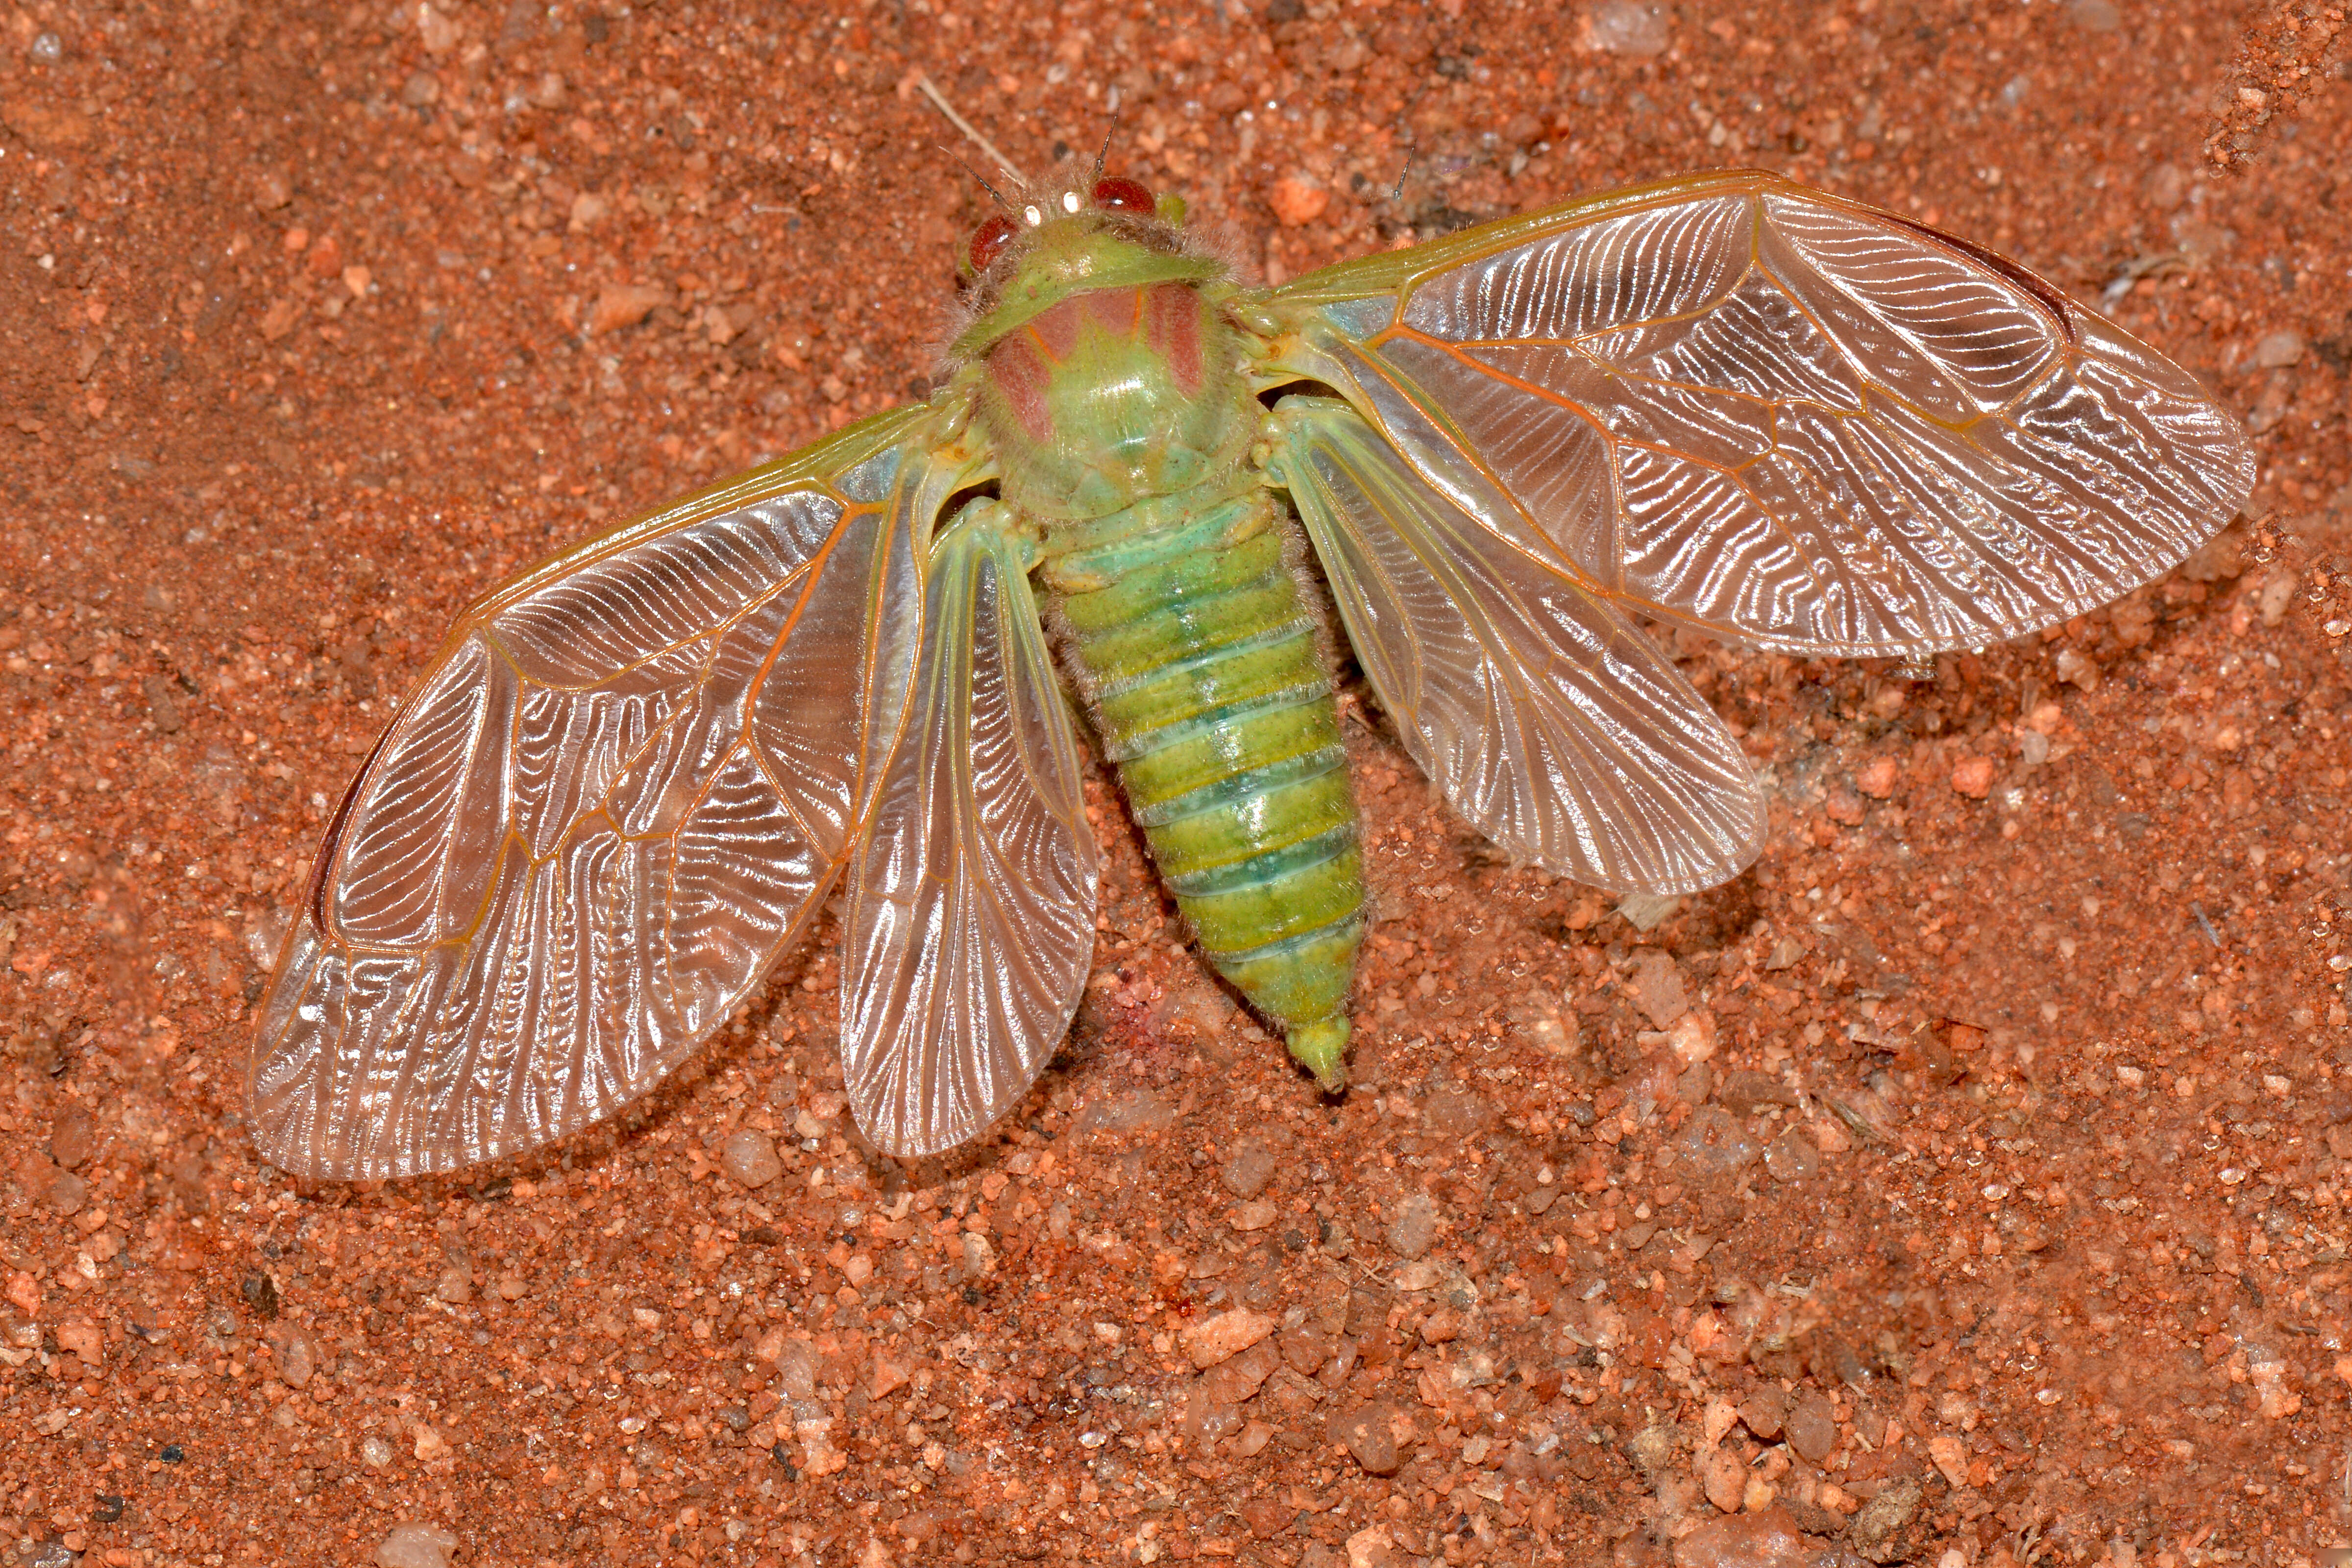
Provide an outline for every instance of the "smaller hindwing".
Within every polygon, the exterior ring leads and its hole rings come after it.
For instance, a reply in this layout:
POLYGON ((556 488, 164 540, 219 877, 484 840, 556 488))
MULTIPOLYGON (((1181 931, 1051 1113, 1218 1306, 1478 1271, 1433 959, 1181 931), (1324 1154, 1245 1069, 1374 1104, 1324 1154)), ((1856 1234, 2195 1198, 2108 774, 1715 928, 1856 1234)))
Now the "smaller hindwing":
POLYGON ((974 1137, 1014 1103, 1046 1065, 1074 1016, 1092 958, 1099 851, 1085 813, 1077 747, 1027 580, 1027 563, 1002 503, 982 500, 967 505, 933 547, 927 578, 920 657, 903 742, 895 753, 853 870, 844 957, 842 1048, 845 1081, 859 1124, 879 1150, 901 1158, 931 1154, 974 1137))
POLYGON ((1473 826, 1513 855, 1598 888, 1664 894, 1698 890, 1731 878, 1760 852, 1766 823, 1761 799, 1736 742, 1656 645, 1538 551, 1518 547, 1484 520, 1506 507, 1472 475, 1441 491, 1399 454, 1408 445, 1375 429, 1344 402, 1326 397, 1285 397, 1271 418, 1271 475, 1289 490, 1326 572, 1353 647, 1414 756, 1473 826))

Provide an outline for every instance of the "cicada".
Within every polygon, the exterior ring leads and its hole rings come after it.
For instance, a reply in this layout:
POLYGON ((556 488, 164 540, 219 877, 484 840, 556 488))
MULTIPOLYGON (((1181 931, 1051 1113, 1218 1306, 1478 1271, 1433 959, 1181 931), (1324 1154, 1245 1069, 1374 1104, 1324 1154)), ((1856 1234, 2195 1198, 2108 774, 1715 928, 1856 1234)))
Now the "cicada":
POLYGON ((1023 1097, 1068 1028, 1093 957, 1099 850, 1082 803, 1081 728, 1117 775, 1200 952, 1270 1022, 1325 1089, 1344 1086, 1349 985, 1369 910, 1358 822, 1307 559, 1319 567, 1354 655, 1409 752, 1466 820, 1512 858, 1599 889, 1672 895, 1722 883, 1760 853, 1767 813, 1741 749, 1641 622, 1802 656, 1916 656, 2017 637, 2104 604, 2165 572, 2234 516, 2255 475, 2245 434, 2183 371, 2023 268, 1905 217, 1757 171, 1686 175, 1491 223, 1267 288, 1249 287, 1186 229, 1181 204, 1074 162, 1014 193, 970 242, 965 315, 932 395, 572 548, 488 594, 463 615, 333 814, 267 998, 250 1062, 250 1124, 264 1157, 287 1171, 344 1179, 443 1171, 549 1143, 643 1096, 728 1020, 844 884, 839 1037, 849 1101, 876 1149, 917 1157, 972 1139, 1023 1097))

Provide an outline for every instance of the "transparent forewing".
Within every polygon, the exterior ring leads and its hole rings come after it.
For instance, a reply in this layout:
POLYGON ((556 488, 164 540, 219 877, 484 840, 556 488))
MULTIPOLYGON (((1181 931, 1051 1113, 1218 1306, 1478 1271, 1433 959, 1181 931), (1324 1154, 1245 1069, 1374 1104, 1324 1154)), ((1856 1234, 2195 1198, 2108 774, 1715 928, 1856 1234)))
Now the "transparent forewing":
POLYGON ((1018 551, 994 502, 971 506, 933 550, 927 587, 921 659, 905 730, 853 871, 844 959, 842 1049, 846 1086, 859 1123, 878 1148, 903 1158, 933 1153, 973 1137, 1014 1103, 1048 1062, 1077 1005, 1093 953, 1098 851, 1085 815, 1076 742, 1018 551))
POLYGON ((1307 529, 1361 664, 1417 760, 1472 825, 1512 854, 1591 885, 1622 891, 1683 893, 1727 880, 1759 853, 1766 827, 1761 800, 1736 742, 1654 643, 1558 565, 1548 550, 1514 543, 1484 519, 1508 511, 1506 500, 1470 479, 1457 496, 1436 489, 1399 451, 1433 433, 1411 427, 1411 410, 1397 410, 1399 444, 1335 398, 1292 396, 1276 405, 1272 474, 1288 489, 1307 529))
POLYGON ((263 1156, 288 1171, 329 1178, 390 1177, 457 1167, 545 1143, 601 1118, 653 1086, 717 1027, 811 919, 823 891, 850 855, 897 741, 918 651, 923 540, 958 471, 926 450, 927 420, 909 415, 860 427, 807 454, 558 557, 468 611, 434 669, 394 720, 338 813, 267 1001, 249 1069, 251 1129, 263 1156))
POLYGON ((1475 479, 1505 498, 1515 525, 1548 537, 1577 572, 1620 605, 1748 644, 1804 653, 1909 654, 2009 639, 2107 602, 2168 570, 2232 518, 2255 473, 2245 432, 2179 369, 2021 268, 1902 218, 1755 173, 1694 177, 1471 230, 1428 247, 1316 273, 1270 299, 1279 332, 1268 378, 1298 374, 1335 384, 1378 421, 1390 400, 1421 409, 1439 432, 1412 459, 1449 490, 1475 479))

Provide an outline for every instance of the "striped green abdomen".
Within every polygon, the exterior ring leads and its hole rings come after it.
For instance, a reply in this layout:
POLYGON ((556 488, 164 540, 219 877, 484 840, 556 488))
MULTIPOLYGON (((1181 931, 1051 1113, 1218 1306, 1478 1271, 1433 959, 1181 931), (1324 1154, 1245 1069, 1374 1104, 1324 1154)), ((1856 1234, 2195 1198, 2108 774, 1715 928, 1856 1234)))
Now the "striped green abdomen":
POLYGON ((1279 504, 1244 469, 1221 482, 1141 504, 1060 534, 1048 579, 1106 584, 1060 599, 1061 617, 1093 703, 1097 730, 1164 878, 1211 963, 1291 1036, 1292 1050, 1328 1083, 1337 1084, 1348 1028, 1341 1016, 1362 931, 1366 898, 1355 813, 1329 676, 1291 570, 1279 504))
POLYGON ((1003 499, 1041 526, 1041 567, 1107 755, 1118 765, 1129 805, 1206 957, 1259 1009, 1286 1028, 1291 1051, 1331 1089, 1343 1086, 1347 997, 1366 903, 1355 816, 1328 674, 1290 566, 1286 514, 1246 459, 1265 411, 1242 376, 1234 329, 1194 286, 1167 282, 1077 292, 1031 315, 990 345, 977 409, 1003 461, 1003 499))

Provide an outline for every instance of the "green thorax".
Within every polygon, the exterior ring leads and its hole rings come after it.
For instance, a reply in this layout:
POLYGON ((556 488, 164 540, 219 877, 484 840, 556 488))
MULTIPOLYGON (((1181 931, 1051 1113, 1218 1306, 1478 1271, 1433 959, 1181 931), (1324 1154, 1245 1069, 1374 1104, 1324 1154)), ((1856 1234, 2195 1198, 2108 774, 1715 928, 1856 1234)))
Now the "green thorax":
POLYGON ((1107 518, 1150 498, 1174 496, 1238 468, 1253 437, 1258 412, 1240 370, 1242 341, 1222 307, 1233 290, 1218 263, 1182 248, 1176 231, 1163 224, 1087 212, 1049 220, 1024 234, 997 272, 983 279, 979 313, 951 347, 972 394, 977 422, 998 458, 1003 500, 1045 528, 1107 518))
POLYGON ((1189 491, 1237 469, 1255 433, 1257 409, 1238 370, 1235 334, 1215 305, 1193 283, 1165 281, 1089 290, 1059 300, 1014 327, 989 347, 982 362, 978 416, 1000 457, 1003 500, 1052 530, 1110 517, 1148 500, 1189 491))

